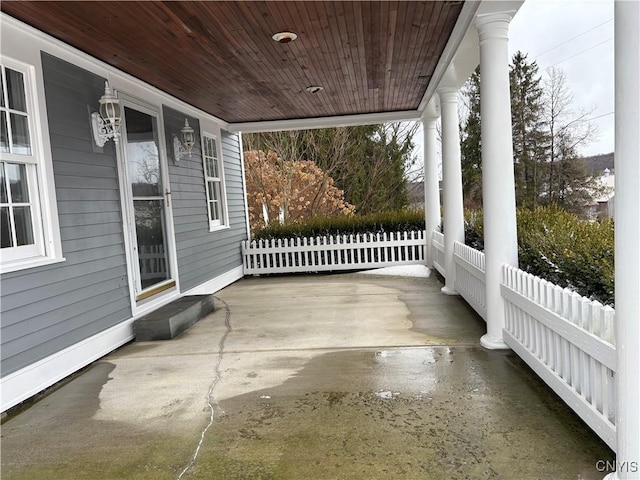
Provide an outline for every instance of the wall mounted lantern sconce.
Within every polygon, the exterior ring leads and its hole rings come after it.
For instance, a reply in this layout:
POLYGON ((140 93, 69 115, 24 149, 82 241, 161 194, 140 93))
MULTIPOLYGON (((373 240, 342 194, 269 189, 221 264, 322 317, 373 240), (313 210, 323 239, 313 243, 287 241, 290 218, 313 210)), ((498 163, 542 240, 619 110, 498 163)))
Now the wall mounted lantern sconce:
POLYGON ((185 117, 185 122, 184 126, 181 130, 181 138, 179 139, 177 135, 173 135, 173 139, 174 155, 175 161, 179 161, 182 156, 187 155, 191 157, 192 149, 195 143, 195 136, 194 129, 189 125, 188 121, 185 117))
POLYGON ((102 147, 110 138, 117 142, 120 132, 119 133, 122 116, 122 112, 119 100, 107 82, 105 82, 105 91, 99 101, 99 112, 94 112, 91 116, 92 130, 95 142, 97 146, 102 147))

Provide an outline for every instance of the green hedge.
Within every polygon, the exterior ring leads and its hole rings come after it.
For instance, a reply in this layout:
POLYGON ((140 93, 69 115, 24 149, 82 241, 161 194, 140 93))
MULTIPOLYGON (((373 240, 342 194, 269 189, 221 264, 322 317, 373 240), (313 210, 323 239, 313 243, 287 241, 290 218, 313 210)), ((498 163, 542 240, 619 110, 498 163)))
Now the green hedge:
POLYGON ((337 235, 365 233, 377 233, 401 231, 413 231, 424 230, 425 226, 424 211, 401 211, 364 215, 356 215, 348 217, 316 217, 307 219, 303 222, 299 222, 286 225, 275 225, 256 231, 252 238, 259 239, 270 239, 300 237, 312 237, 328 235, 337 235))
MULTIPOLYGON (((539 207, 533 210, 519 209, 517 213, 519 258, 520 268, 526 271, 563 287, 568 287, 584 296, 610 305, 614 304, 614 228, 612 220, 590 223, 556 207, 539 207)), ((465 214, 465 235, 467 245, 483 250, 482 212, 470 211, 465 214)))
MULTIPOLYGON (((555 207, 540 207, 533 210, 519 209, 517 215, 520 268, 528 272, 561 286, 570 288, 586 297, 613 305, 614 299, 614 236, 613 221, 609 220, 593 223, 583 221, 574 215, 555 207)), ((348 217, 318 217, 287 225, 277 225, 257 231, 253 238, 264 239, 350 234, 424 230, 425 226, 423 211, 403 211, 348 217)), ((467 245, 480 250, 484 249, 482 211, 465 211, 465 240, 467 245)))

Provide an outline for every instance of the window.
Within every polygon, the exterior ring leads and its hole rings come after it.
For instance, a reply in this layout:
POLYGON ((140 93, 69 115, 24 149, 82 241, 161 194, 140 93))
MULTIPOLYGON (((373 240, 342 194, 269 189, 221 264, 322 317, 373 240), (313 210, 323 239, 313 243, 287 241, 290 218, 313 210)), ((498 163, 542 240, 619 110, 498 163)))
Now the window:
POLYGON ((23 164, 0 162, 0 217, 1 233, 0 238, 1 248, 11 248, 31 245, 35 244, 34 230, 32 218, 33 205, 30 200, 27 175, 28 166, 23 164))
POLYGON ((43 191, 40 181, 39 149, 34 140, 34 118, 31 87, 30 69, 3 57, 0 75, 0 265, 3 272, 15 270, 43 263, 42 260, 51 260, 54 255, 45 248, 45 233, 39 192, 43 191))
POLYGON ((214 229, 226 225, 226 217, 224 197, 224 192, 223 169, 218 154, 216 138, 205 134, 203 136, 203 156, 209 220, 210 229, 214 229))

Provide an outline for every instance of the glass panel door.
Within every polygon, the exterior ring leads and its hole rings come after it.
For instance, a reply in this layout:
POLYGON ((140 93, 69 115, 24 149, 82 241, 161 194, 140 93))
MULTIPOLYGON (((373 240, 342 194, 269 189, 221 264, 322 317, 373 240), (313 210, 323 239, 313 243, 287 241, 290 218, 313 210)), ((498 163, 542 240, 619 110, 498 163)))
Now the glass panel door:
POLYGON ((131 197, 130 214, 133 220, 135 258, 137 259, 136 298, 141 300, 175 285, 170 268, 167 228, 167 208, 162 178, 162 164, 159 145, 158 117, 127 106, 124 108, 125 120, 124 144, 131 197))

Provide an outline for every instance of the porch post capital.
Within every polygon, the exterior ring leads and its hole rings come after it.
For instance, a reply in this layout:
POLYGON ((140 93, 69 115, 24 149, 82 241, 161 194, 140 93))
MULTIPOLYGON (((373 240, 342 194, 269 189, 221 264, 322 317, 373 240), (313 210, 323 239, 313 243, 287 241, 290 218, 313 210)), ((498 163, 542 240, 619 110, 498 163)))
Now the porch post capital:
POLYGON ((446 103, 448 104, 453 103, 457 104, 458 100, 458 95, 459 89, 455 87, 440 87, 437 91, 439 96, 441 105, 446 103))
POLYGON ((513 17, 513 14, 508 12, 500 12, 502 13, 482 14, 475 17, 474 24, 478 32, 480 46, 491 40, 508 40, 508 35, 509 25, 513 17))

